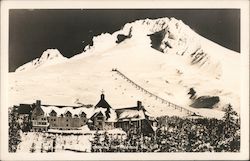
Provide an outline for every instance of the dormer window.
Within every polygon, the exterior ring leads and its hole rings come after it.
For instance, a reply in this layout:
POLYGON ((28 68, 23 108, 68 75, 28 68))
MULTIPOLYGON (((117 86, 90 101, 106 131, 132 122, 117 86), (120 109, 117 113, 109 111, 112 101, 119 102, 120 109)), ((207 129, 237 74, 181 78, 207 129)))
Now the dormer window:
POLYGON ((70 111, 67 111, 65 115, 65 117, 72 117, 72 115, 70 111))
POLYGON ((87 115, 83 112, 81 112, 80 115, 81 118, 85 118, 86 116, 87 115))
POLYGON ((96 119, 97 117, 97 121, 103 121, 104 119, 104 117, 102 113, 100 112, 101 113, 97 114, 96 119))
POLYGON ((55 117, 57 116, 57 114, 53 109, 50 113, 50 116, 55 117))

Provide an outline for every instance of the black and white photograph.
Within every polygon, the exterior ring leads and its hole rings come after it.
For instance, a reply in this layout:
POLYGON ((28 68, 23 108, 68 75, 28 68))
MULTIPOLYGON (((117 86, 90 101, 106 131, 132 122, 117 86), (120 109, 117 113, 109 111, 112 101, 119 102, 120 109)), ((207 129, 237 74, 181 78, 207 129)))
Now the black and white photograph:
POLYGON ((40 155, 45 156, 50 154, 71 156, 89 154, 97 155, 102 154, 122 154, 126 160, 126 154, 135 155, 164 155, 163 159, 168 159, 168 155, 192 154, 191 159, 197 159, 194 154, 206 154, 207 159, 212 155, 235 155, 246 160, 250 155, 245 153, 249 147, 249 140, 245 138, 249 131, 249 106, 247 100, 248 93, 242 94, 248 88, 248 77, 249 64, 245 62, 249 57, 248 47, 243 49, 242 44, 246 44, 247 40, 242 40, 245 29, 242 25, 247 18, 243 17, 245 10, 239 7, 213 8, 196 7, 176 8, 167 7, 163 8, 146 7, 140 8, 129 7, 124 8, 118 7, 97 8, 80 6, 74 7, 32 7, 8 7, 5 25, 7 29, 8 42, 0 45, 6 48, 7 53, 0 52, 6 55, 6 67, 1 69, 1 75, 6 71, 4 92, 1 88, 1 100, 6 103, 1 104, 1 118, 4 114, 6 130, 1 129, 1 140, 4 136, 3 131, 7 134, 6 145, 1 143, 1 150, 5 150, 9 155, 40 155))

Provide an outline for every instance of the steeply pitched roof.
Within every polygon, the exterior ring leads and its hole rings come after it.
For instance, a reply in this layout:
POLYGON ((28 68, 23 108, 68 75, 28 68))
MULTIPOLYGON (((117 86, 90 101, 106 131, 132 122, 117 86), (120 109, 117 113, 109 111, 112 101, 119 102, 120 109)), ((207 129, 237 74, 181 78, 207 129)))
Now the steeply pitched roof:
MULTIPOLYGON (((95 109, 93 114, 90 119, 93 120, 93 118, 100 114, 102 114, 105 118, 106 119, 106 113, 104 113, 108 110, 105 108, 100 108, 102 107, 98 108, 95 109)), ((117 114, 115 110, 111 108, 110 110, 110 114, 109 114, 110 116, 107 120, 104 121, 108 122, 116 122, 117 120, 117 114)))
POLYGON ((60 108, 56 106, 41 106, 42 110, 44 111, 44 115, 47 116, 49 116, 52 111, 55 111, 57 115, 58 116, 66 114, 69 111, 72 115, 73 116, 78 115, 78 116, 82 114, 83 111, 84 115, 85 113, 88 119, 93 113, 93 109, 84 107, 75 108, 73 107, 66 107, 60 108))
POLYGON ((143 110, 124 110, 119 113, 117 113, 118 117, 119 120, 128 119, 137 120, 141 120, 145 119, 145 114, 143 110))
POLYGON ((30 114, 32 112, 33 108, 31 104, 20 104, 19 108, 18 106, 18 111, 16 111, 20 114, 30 114))
POLYGON ((134 107, 128 107, 116 109, 116 111, 117 111, 120 112, 118 111, 131 110, 138 110, 140 109, 136 106, 134 107))
POLYGON ((95 113, 91 116, 91 118, 89 119, 93 120, 93 118, 99 116, 97 115, 101 115, 104 116, 102 112, 100 111, 95 113))
POLYGON ((147 114, 145 113, 147 112, 145 108, 142 105, 140 101, 138 101, 137 104, 137 106, 131 107, 122 108, 118 109, 115 110, 117 114, 118 120, 130 119, 133 120, 142 120, 148 118, 147 114))
POLYGON ((111 107, 107 102, 105 99, 104 94, 101 94, 101 98, 99 102, 97 103, 95 107, 97 108, 98 107, 107 108, 111 108, 111 107))

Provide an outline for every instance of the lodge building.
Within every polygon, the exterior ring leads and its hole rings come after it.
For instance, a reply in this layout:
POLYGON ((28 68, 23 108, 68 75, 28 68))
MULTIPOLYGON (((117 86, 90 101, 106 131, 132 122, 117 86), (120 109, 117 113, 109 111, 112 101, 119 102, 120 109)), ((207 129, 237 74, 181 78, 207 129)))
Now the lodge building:
POLYGON ((47 131, 48 129, 69 130, 76 130, 87 124, 90 130, 110 130, 116 128, 120 128, 127 132, 135 131, 133 132, 142 132, 146 134, 153 133, 153 126, 155 122, 154 118, 149 116, 147 112, 142 105, 142 104, 139 100, 136 106, 117 109, 113 109, 105 99, 104 94, 101 94, 100 100, 95 106, 90 108, 84 107, 60 107, 56 106, 42 105, 40 100, 37 100, 36 103, 29 106, 28 111, 27 109, 28 105, 24 106, 20 105, 18 110, 20 116, 25 114, 30 116, 32 124, 32 131, 47 131))

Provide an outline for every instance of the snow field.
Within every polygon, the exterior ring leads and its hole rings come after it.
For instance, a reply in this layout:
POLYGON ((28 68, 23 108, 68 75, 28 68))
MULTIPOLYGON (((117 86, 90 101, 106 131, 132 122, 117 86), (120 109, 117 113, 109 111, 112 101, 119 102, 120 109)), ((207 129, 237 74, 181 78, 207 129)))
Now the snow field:
POLYGON ((221 112, 229 102, 238 113, 240 108, 240 99, 239 94, 240 88, 239 77, 239 54, 235 53, 216 44, 196 34, 187 26, 180 21, 173 19, 163 18, 156 20, 140 20, 126 25, 123 29, 112 34, 104 34, 94 38, 94 46, 83 53, 77 55, 61 63, 45 66, 26 71, 11 73, 9 75, 9 106, 16 105, 20 103, 33 103, 38 99, 42 100, 42 104, 63 105, 77 105, 76 100, 81 103, 95 105, 99 100, 99 96, 104 89, 106 99, 113 108, 127 107, 136 105, 136 101, 140 100, 147 110, 155 116, 168 115, 175 115, 182 116, 186 114, 177 110, 172 110, 158 100, 143 93, 121 78, 110 70, 116 68, 142 87, 158 96, 178 105, 196 112, 206 117, 214 117, 218 118, 222 116, 223 112, 221 112), (190 88, 194 88, 199 96, 207 95, 220 97, 220 103, 213 109, 195 109, 188 106, 192 103, 187 94, 190 88), (166 53, 162 53, 152 48, 148 35, 166 28, 171 32, 166 37, 166 41, 170 40, 174 42, 173 50, 166 53), (189 55, 198 48, 202 48, 205 64, 191 64, 192 57, 189 55), (132 38, 124 41, 119 44, 113 43, 117 35, 122 33, 127 35, 132 26, 132 38), (189 48, 184 55, 177 54, 184 49, 183 44, 179 44, 174 41, 180 41, 187 44, 189 48))
POLYGON ((66 149, 90 152, 91 146, 90 139, 94 136, 88 135, 72 135, 64 136, 56 134, 41 133, 37 132, 38 133, 32 132, 25 133, 27 134, 22 133, 21 136, 22 142, 18 145, 17 152, 18 153, 29 153, 33 143, 35 144, 35 153, 41 153, 42 148, 44 153, 49 150, 53 150, 53 138, 57 139, 56 140, 55 148, 55 152, 65 152, 66 149))

